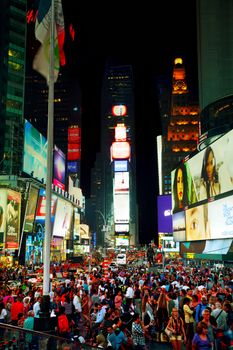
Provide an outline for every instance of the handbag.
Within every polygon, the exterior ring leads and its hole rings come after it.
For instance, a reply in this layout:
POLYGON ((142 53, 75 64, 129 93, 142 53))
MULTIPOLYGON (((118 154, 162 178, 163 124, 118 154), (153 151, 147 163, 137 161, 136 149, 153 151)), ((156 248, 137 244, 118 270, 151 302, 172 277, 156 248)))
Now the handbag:
POLYGON ((166 335, 167 335, 169 339, 171 338, 173 333, 171 332, 173 331, 171 331, 166 327, 164 331, 166 335))

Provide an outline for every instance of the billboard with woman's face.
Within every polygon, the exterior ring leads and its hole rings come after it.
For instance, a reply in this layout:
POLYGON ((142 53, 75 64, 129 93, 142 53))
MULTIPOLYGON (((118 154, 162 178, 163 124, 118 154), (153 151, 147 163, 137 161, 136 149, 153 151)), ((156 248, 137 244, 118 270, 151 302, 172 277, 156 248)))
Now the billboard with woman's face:
POLYGON ((233 231, 231 225, 231 217, 233 217, 233 211, 232 207, 233 199, 233 129, 225 134, 201 151, 180 164, 171 174, 172 186, 172 202, 173 224, 173 233, 174 231, 174 222, 176 222, 176 213, 182 212, 185 218, 185 240, 183 235, 178 235, 178 240, 188 241, 224 238, 233 237, 233 231))

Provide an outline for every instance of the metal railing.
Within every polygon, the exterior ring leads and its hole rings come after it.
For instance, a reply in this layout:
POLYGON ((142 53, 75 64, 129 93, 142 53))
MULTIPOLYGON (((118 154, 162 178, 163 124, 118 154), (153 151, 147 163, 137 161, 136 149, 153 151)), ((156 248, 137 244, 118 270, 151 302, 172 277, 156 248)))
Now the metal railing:
POLYGON ((78 337, 75 337, 68 339, 57 336, 54 331, 43 332, 32 330, 30 330, 8 324, 0 323, 0 350, 52 350, 96 350, 100 348, 86 344, 81 344, 78 339, 78 337))

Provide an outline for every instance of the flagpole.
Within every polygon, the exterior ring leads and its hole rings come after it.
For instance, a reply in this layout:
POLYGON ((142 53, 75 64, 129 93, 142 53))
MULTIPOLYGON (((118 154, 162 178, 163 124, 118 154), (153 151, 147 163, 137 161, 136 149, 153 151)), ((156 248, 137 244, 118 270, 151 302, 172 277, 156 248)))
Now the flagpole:
POLYGON ((47 135, 47 164, 46 187, 46 207, 45 226, 45 230, 43 250, 43 295, 48 295, 50 290, 50 256, 51 238, 52 234, 51 229, 51 203, 52 181, 53 159, 53 139, 54 117, 54 48, 55 26, 55 17, 54 0, 51 0, 51 11, 50 34, 50 52, 49 56, 50 58, 49 71, 48 94, 48 112, 47 135))

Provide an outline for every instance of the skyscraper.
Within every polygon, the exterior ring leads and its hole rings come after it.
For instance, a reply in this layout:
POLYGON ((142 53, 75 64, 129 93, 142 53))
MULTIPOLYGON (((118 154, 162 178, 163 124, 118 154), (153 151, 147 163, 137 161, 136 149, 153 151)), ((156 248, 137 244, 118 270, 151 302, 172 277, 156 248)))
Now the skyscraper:
POLYGON ((166 194, 171 193, 171 172, 184 157, 196 150, 199 132, 199 105, 191 100, 187 83, 185 66, 184 66, 182 58, 176 58, 174 61, 172 80, 172 88, 170 96, 170 115, 162 114, 162 119, 166 120, 167 125, 162 128, 167 132, 163 134, 162 143, 162 183, 162 189, 160 189, 160 194, 166 194))
POLYGON ((216 127, 219 129, 212 130, 212 135, 224 132, 223 126, 229 129, 232 128, 233 122, 233 41, 232 42, 233 30, 232 22, 233 14, 233 4, 231 0, 224 1, 224 5, 220 0, 197 1, 197 21, 198 43, 198 69, 199 91, 199 97, 201 113, 201 130, 202 134, 216 127))
POLYGON ((10 174, 17 175, 22 168, 23 150, 24 100, 25 57, 26 35, 26 24, 25 20, 26 12, 26 0, 2 0, 0 3, 0 20, 1 24, 0 39, 0 102, 0 116, 1 120, 0 137, 0 169, 2 174, 10 174))
POLYGON ((98 181, 94 181, 95 187, 92 191, 92 195, 98 189, 99 194, 98 201, 96 196, 91 198, 95 201, 97 238, 102 236, 99 243, 103 243, 103 235, 101 233, 101 227, 106 226, 105 238, 109 236, 112 243, 116 237, 114 223, 113 194, 113 165, 111 162, 110 150, 112 143, 115 141, 114 136, 115 128, 119 123, 126 125, 126 138, 131 147, 131 155, 129 164, 130 218, 129 226, 130 244, 134 244, 138 242, 137 231, 137 210, 136 187, 136 171, 135 136, 134 113, 134 87, 132 67, 127 65, 107 64, 103 80, 101 110, 101 152, 96 163, 96 168, 100 169, 94 173, 102 175, 98 177, 98 181), (113 115, 112 107, 122 105, 126 107, 126 114, 113 115))

